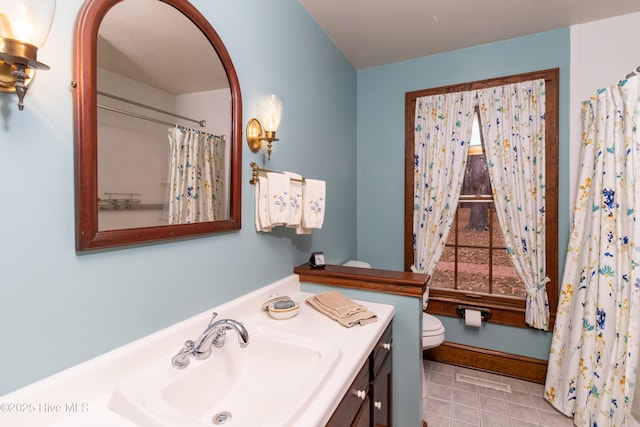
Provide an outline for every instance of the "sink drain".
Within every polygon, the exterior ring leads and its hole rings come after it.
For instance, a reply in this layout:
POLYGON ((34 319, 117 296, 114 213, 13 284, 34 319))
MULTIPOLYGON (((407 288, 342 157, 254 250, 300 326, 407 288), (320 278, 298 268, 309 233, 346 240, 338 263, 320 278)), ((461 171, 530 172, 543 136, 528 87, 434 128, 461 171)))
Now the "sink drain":
POLYGON ((215 425, 221 425, 226 423, 226 422, 230 421, 232 416, 230 412, 226 411, 225 411, 215 414, 212 419, 212 423, 215 425))

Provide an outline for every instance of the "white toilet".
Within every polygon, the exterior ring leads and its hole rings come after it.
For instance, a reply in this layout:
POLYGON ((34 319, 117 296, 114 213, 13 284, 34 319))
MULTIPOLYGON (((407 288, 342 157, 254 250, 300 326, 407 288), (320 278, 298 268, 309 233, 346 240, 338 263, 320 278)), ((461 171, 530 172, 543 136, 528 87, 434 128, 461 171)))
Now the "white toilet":
MULTIPOLYGON (((422 341, 422 348, 425 350, 439 346, 444 342, 445 336, 445 329, 441 321, 437 318, 427 313, 423 312, 422 341)), ((343 264, 345 266, 364 268, 371 268, 371 265, 363 261, 351 260, 343 264)))
POLYGON ((423 312, 422 341, 422 348, 425 350, 439 346, 444 342, 445 336, 445 329, 441 321, 434 316, 423 312))
POLYGON ((371 268, 371 266, 370 264, 363 261, 353 260, 349 260, 342 265, 345 266, 362 268, 371 268))

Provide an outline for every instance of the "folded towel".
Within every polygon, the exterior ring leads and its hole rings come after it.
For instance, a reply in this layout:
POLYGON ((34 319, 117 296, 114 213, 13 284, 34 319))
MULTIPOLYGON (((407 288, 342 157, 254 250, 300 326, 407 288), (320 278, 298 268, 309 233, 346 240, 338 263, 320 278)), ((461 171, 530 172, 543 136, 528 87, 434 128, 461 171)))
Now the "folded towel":
POLYGON ((305 183, 303 187, 303 194, 302 198, 303 202, 302 217, 301 226, 304 228, 322 228, 325 210, 326 188, 326 184, 324 181, 311 179, 305 179, 305 183))
POLYGON ((377 321, 377 315, 369 310, 365 306, 358 304, 336 291, 329 291, 324 293, 312 296, 306 299, 306 303, 310 305, 318 311, 336 321, 346 327, 351 327, 357 324, 364 325, 377 321))
POLYGON ((372 323, 377 321, 377 315, 369 310, 364 312, 355 314, 349 317, 337 319, 339 323, 348 328, 349 328, 357 324, 363 326, 367 324, 372 323))
POLYGON ((272 226, 268 212, 268 182, 266 177, 259 176, 257 183, 255 185, 255 207, 256 211, 255 216, 256 227, 257 231, 268 232, 272 231, 272 226))
POLYGON ((268 188, 269 207, 268 211, 270 220, 272 226, 285 225, 289 219, 290 210, 289 205, 290 179, 286 174, 267 172, 268 188))
POLYGON ((331 313, 334 317, 346 317, 360 312, 367 311, 366 307, 353 301, 337 291, 328 291, 311 297, 311 298, 324 308, 327 312, 331 313))
POLYGON ((290 181, 289 216, 286 226, 292 228, 297 228, 301 226, 302 212, 302 195, 303 187, 301 175, 291 172, 284 171, 283 174, 289 177, 290 181))

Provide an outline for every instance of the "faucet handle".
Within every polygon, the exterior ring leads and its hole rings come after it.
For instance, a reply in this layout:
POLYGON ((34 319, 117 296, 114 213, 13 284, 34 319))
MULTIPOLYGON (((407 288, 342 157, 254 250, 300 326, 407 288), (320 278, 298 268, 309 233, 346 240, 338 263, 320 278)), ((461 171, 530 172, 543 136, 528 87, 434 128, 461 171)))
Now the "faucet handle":
POLYGON ((215 312, 212 312, 211 320, 210 321, 208 326, 211 326, 214 322, 215 318, 217 317, 218 313, 214 311, 215 312))
POLYGON ((187 340, 182 348, 172 359, 172 364, 175 368, 182 369, 189 365, 189 357, 190 357, 194 347, 194 342, 191 340, 187 340))
POLYGON ((219 348, 224 346, 225 342, 227 326, 223 326, 216 331, 214 336, 212 340, 212 345, 219 348))

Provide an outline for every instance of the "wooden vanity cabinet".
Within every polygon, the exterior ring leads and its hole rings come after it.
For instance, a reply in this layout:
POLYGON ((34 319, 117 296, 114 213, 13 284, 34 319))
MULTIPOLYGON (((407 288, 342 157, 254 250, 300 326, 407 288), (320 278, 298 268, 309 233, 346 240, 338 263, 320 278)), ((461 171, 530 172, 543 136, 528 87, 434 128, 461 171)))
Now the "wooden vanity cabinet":
POLYGON ((326 425, 330 427, 392 427, 392 422, 392 392, 391 388, 392 380, 392 325, 390 324, 363 365, 348 391, 326 425))
POLYGON ((391 406, 392 400, 392 329, 390 324, 372 353, 373 362, 371 365, 371 376, 370 389, 372 426, 377 427, 392 427, 392 410, 391 406))

